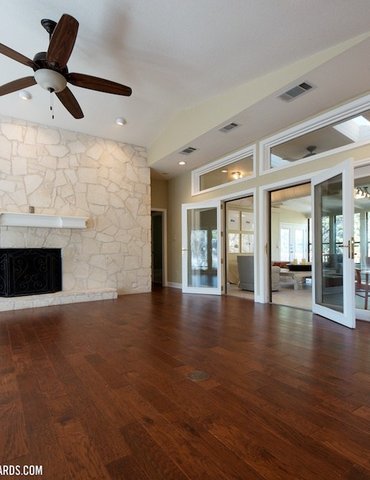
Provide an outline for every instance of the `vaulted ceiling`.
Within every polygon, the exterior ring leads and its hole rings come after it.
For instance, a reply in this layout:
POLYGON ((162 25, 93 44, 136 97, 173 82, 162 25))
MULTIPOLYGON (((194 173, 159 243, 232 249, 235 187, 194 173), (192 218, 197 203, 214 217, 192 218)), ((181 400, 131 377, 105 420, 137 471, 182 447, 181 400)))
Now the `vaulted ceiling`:
MULTIPOLYGON (((57 21, 64 12, 79 20, 78 38, 68 65, 70 71, 98 76, 131 86, 133 93, 131 97, 111 95, 71 86, 85 114, 84 119, 76 120, 54 99, 55 119, 50 119, 50 94, 36 85, 28 89, 33 98, 25 103, 16 93, 0 97, 0 114, 148 147, 150 165, 166 178, 203 164, 337 104, 368 92, 370 84, 369 39, 370 2, 366 0, 304 0, 229 0, 87 0, 3 0, 0 21, 0 42, 31 58, 38 52, 47 50, 48 36, 39 21, 44 17, 57 21), (277 96, 303 80, 315 86, 308 94, 286 104, 277 96), (182 156, 178 152, 189 145, 199 149, 187 159, 187 164, 181 171, 177 163, 182 156), (226 134, 218 130, 232 120, 241 126, 226 134), (116 117, 124 117, 128 123, 121 128, 115 124, 116 117)), ((29 68, 0 54, 0 85, 33 73, 29 68)))

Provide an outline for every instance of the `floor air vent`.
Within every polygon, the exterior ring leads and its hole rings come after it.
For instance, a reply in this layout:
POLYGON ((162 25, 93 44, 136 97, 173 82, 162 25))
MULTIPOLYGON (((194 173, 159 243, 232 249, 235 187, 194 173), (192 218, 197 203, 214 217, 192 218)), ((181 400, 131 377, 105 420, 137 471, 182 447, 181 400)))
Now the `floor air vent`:
POLYGON ((313 86, 306 82, 304 82, 300 84, 296 86, 295 86, 282 94, 278 97, 285 101, 290 101, 307 92, 313 88, 313 86))

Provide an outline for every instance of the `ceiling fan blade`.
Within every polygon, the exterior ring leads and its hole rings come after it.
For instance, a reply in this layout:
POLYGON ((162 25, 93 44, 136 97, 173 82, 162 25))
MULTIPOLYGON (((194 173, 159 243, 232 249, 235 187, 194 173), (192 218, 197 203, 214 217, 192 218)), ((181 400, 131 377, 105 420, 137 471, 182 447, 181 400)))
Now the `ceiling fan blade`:
POLYGON ((64 106, 71 114, 74 118, 79 119, 83 118, 85 116, 84 115, 78 102, 71 91, 67 86, 65 89, 59 92, 56 92, 56 94, 59 99, 64 106))
POLYGON ((132 92, 131 88, 127 86, 111 81, 97 77, 92 76, 78 73, 70 73, 66 75, 67 81, 76 86, 84 88, 98 91, 113 94, 128 96, 130 96, 132 92))
POLYGON ((36 82, 33 76, 29 76, 27 77, 21 78, 0 86, 0 96, 2 96, 34 85, 36 82))
POLYGON ((32 68, 38 68, 32 60, 16 51, 5 45, 0 43, 0 53, 7 56, 12 59, 32 68))
POLYGON ((76 40, 79 24, 79 22, 73 17, 67 14, 63 14, 56 26, 51 38, 46 58, 48 62, 54 63, 62 68, 66 66, 73 49, 76 40))

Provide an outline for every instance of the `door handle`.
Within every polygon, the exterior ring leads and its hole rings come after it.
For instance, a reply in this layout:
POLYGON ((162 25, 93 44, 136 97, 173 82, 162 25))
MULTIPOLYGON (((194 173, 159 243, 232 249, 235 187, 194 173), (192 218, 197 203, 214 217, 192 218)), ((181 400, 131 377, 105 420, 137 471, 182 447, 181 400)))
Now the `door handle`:
POLYGON ((354 238, 352 237, 351 239, 347 241, 347 244, 343 244, 342 247, 348 249, 348 258, 350 259, 354 259, 354 238))

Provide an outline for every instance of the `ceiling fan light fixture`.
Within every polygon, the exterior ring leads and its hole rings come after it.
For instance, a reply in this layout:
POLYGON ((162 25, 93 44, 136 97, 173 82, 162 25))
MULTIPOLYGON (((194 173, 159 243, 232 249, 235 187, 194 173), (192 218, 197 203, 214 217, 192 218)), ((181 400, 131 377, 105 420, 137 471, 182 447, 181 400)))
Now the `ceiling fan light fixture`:
POLYGON ((50 92, 60 92, 65 89, 67 85, 67 81, 65 77, 61 74, 53 70, 46 68, 35 70, 34 77, 38 85, 50 92))

